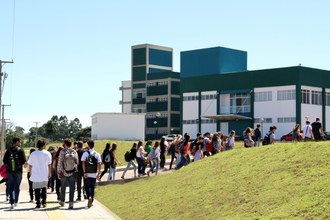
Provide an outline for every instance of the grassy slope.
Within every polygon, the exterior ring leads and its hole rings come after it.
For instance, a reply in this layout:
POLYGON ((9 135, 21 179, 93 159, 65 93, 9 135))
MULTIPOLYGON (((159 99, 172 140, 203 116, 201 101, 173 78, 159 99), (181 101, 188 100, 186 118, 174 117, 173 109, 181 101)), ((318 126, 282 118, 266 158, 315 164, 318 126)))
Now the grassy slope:
POLYGON ((329 142, 320 142, 318 143, 279 144, 272 146, 264 146, 259 148, 245 149, 239 148, 229 152, 225 152, 190 165, 172 173, 155 177, 145 178, 121 185, 114 184, 106 186, 98 186, 96 198, 123 219, 195 219, 199 218, 206 219, 268 219, 272 218, 279 219, 330 219, 330 151, 329 142))

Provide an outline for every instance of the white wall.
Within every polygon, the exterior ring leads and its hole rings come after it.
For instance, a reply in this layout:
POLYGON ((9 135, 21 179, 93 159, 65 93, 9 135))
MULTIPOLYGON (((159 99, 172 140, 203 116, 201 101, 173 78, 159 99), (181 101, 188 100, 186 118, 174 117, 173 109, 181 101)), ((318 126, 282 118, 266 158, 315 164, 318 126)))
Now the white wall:
MULTIPOLYGON (((283 135, 289 133, 295 124, 295 122, 287 123, 278 123, 278 117, 296 117, 296 100, 277 100, 277 92, 283 90, 296 90, 295 84, 291 86, 268 87, 256 88, 255 87, 254 92, 265 92, 272 91, 272 100, 263 102, 254 102, 254 118, 258 119, 259 118, 272 118, 272 123, 262 123, 262 137, 269 131, 269 127, 273 125, 277 127, 275 134, 277 140, 283 135)), ((253 126, 256 127, 256 124, 253 126)))
MULTIPOLYGON (((182 112, 183 120, 195 120, 199 118, 198 107, 198 98, 197 100, 189 101, 183 101, 183 107, 182 112)), ((183 124, 182 127, 182 134, 187 133, 191 134, 192 135, 196 134, 198 129, 198 124, 183 124)), ((183 97, 192 96, 198 96, 198 92, 194 92, 192 93, 185 93, 184 92, 183 97)))
POLYGON ((220 97, 220 114, 229 114, 230 112, 230 94, 221 94, 220 97))
POLYGON ((92 138, 95 140, 113 139, 122 140, 145 140, 145 114, 133 114, 111 113, 95 113, 92 117, 92 138))

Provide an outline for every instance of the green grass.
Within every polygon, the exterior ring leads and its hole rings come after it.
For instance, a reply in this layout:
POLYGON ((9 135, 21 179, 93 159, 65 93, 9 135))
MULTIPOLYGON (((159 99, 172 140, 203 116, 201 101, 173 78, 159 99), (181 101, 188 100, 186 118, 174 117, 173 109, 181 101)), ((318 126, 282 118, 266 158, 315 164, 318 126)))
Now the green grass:
POLYGON ((222 153, 217 155, 189 165, 177 171, 164 175, 159 175, 155 177, 145 178, 123 184, 112 184, 105 186, 98 186, 96 198, 123 219, 330 219, 330 151, 329 142, 324 142, 310 143, 281 143, 274 145, 248 149, 241 148, 241 143, 235 150, 222 153))

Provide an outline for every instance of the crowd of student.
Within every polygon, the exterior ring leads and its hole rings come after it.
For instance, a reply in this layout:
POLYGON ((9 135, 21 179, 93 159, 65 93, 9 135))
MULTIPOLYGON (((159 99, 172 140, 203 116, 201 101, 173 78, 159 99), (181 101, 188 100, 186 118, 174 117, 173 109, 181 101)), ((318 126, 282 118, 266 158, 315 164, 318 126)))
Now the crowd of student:
POLYGON ((83 142, 76 142, 73 149, 71 139, 65 139, 63 144, 60 148, 52 147, 45 151, 45 141, 38 140, 37 145, 37 149, 31 149, 27 160, 23 149, 20 148, 21 143, 19 138, 14 138, 12 147, 6 151, 3 160, 3 165, 0 174, 4 179, 0 182, 6 182, 6 195, 10 205, 9 209, 12 210, 18 203, 22 178, 23 167, 26 168, 29 185, 30 203, 34 198, 36 205, 36 209, 47 207, 47 189, 51 189, 51 192, 56 191, 58 202, 62 208, 65 203, 66 187, 69 186, 69 204, 68 209, 73 209, 75 188, 78 196, 76 201, 81 201, 82 189, 83 191, 84 199, 88 199, 87 207, 90 208, 93 204, 96 179, 100 179, 101 171, 100 173, 102 160, 100 154, 94 150, 94 143, 92 140, 87 142, 88 148, 83 149, 83 142), (84 187, 82 188, 82 181, 84 187))
MULTIPOLYGON (((77 201, 82 201, 82 196, 88 200, 87 207, 90 208, 93 202, 96 180, 101 180, 104 175, 109 171, 108 181, 114 181, 116 177, 116 168, 117 164, 121 164, 117 156, 117 144, 113 144, 107 143, 103 152, 101 155, 94 150, 94 141, 87 141, 88 147, 83 148, 83 142, 75 142, 73 147, 71 148, 72 143, 70 139, 65 139, 62 147, 51 147, 45 151, 45 143, 42 139, 37 142, 37 150, 31 149, 28 160, 26 160, 25 153, 20 147, 20 138, 14 138, 12 147, 6 151, 3 160, 4 165, 0 169, 0 174, 3 178, 0 183, 6 182, 6 195, 10 204, 10 209, 14 209, 18 202, 22 177, 23 166, 26 168, 29 185, 30 203, 35 199, 36 205, 36 209, 47 206, 47 189, 56 192, 59 205, 64 207, 66 186, 69 185, 69 209, 73 209, 75 188, 77 191, 77 201), (101 164, 104 163, 104 169, 101 174, 101 164)), ((228 136, 224 136, 220 131, 213 134, 207 131, 204 135, 197 133, 196 137, 193 141, 188 133, 183 136, 179 135, 169 144, 163 136, 159 141, 147 141, 144 146, 143 140, 133 144, 130 151, 126 152, 125 159, 128 163, 121 176, 123 180, 129 168, 133 165, 135 178, 154 173, 157 175, 159 171, 165 169, 165 159, 167 154, 171 156, 169 171, 174 167, 174 158, 176 171, 193 161, 197 161, 224 151, 234 149, 236 132, 232 130, 228 136), (146 170, 149 165, 149 171, 146 170)), ((249 127, 245 129, 243 133, 245 148, 260 146, 262 140, 262 145, 275 144, 275 136, 276 126, 271 126, 265 137, 261 140, 260 124, 254 129, 249 127)), ((293 141, 321 140, 322 128, 319 117, 311 126, 308 119, 301 130, 298 123, 292 130, 292 137, 293 141)))

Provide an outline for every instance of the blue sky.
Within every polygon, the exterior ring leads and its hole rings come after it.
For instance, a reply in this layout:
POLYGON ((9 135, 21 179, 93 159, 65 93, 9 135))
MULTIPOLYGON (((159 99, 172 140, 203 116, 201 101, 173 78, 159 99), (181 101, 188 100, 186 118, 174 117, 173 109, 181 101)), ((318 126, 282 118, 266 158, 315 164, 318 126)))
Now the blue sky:
POLYGON ((54 1, 34 0, 0 0, 0 60, 14 60, 15 64, 6 64, 2 69, 9 74, 4 86, 3 104, 11 104, 5 110, 5 117, 16 125, 29 129, 37 122, 41 125, 50 119, 52 115, 66 115, 71 121, 77 116, 85 127, 91 125, 91 115, 97 112, 121 112, 119 103, 121 96, 119 89, 122 80, 130 80, 131 45, 147 43, 171 47, 174 49, 174 71, 180 71, 180 51, 219 46, 248 51, 248 69, 252 70, 301 65, 321 69, 330 70, 330 2, 325 0, 316 1, 298 0, 285 1, 239 0, 228 1, 216 0, 195 1, 181 0, 154 1, 148 0, 137 1, 133 0, 119 1, 99 0, 95 1, 79 0, 58 0, 54 1))

